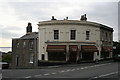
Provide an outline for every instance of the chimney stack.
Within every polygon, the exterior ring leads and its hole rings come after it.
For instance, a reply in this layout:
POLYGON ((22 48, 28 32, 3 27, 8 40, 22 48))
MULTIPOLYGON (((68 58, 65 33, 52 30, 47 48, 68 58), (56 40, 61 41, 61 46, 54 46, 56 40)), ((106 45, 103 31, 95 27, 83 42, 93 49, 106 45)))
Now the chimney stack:
POLYGON ((26 26, 26 34, 28 34, 32 33, 32 25, 29 21, 27 28, 26 26))
POLYGON ((51 20, 56 20, 53 15, 51 20))
POLYGON ((82 15, 80 20, 85 21, 87 21, 87 18, 85 13, 84 15, 82 15))

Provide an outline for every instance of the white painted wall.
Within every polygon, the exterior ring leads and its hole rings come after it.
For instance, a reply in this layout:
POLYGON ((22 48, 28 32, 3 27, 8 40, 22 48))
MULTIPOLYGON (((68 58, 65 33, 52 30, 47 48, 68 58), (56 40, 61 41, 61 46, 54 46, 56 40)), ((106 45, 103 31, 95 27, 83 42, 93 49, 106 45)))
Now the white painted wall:
MULTIPOLYGON (((47 44, 46 46, 45 42, 50 41, 60 41, 60 42, 64 41, 68 42, 69 41, 73 41, 86 42, 95 42, 99 45, 97 46, 99 50, 100 48, 100 44, 101 46, 100 41, 100 28, 98 27, 87 25, 46 25, 48 26, 44 25, 45 26, 41 25, 43 26, 39 26, 39 55, 38 57, 40 61, 41 59, 41 54, 45 54, 45 60, 47 60, 47 55, 46 48, 47 44), (70 40, 70 30, 71 30, 74 29, 76 30, 76 40, 70 40), (57 30, 55 29, 59 30, 59 40, 54 40, 54 30, 57 30), (86 31, 89 30, 90 32, 90 40, 88 40, 86 41, 86 31)), ((96 55, 95 56, 96 58, 96 55)))

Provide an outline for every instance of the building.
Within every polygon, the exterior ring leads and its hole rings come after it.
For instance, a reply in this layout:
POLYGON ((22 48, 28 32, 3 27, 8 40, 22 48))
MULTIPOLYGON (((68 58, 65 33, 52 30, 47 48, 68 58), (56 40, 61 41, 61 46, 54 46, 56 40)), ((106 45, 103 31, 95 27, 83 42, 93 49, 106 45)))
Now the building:
POLYGON ((53 18, 49 21, 43 21, 38 23, 39 29, 38 35, 39 39, 39 47, 38 52, 39 50, 38 56, 38 60, 41 61, 41 60, 46 61, 55 61, 72 62, 89 61, 94 61, 97 59, 101 60, 104 59, 112 58, 112 48, 113 42, 112 44, 113 38, 113 28, 111 28, 109 27, 98 23, 87 21, 86 15, 82 15, 80 20, 68 20, 68 17, 65 18, 67 19, 62 20, 58 20, 54 18, 54 16, 51 17, 53 18))
POLYGON ((100 24, 101 28, 100 26, 100 34, 101 48, 101 59, 106 59, 114 57, 113 56, 113 52, 112 54, 113 50, 113 29, 104 25, 100 24))
POLYGON ((28 23, 28 26, 26 28, 26 34, 23 36, 19 38, 12 39, 12 67, 34 67, 38 65, 37 62, 38 64, 38 57, 37 59, 38 49, 38 32, 32 32, 32 27, 31 23, 28 23))
POLYGON ((53 17, 55 16, 52 16, 52 19, 48 21, 43 21, 38 23, 38 31, 40 32, 32 32, 32 27, 31 23, 28 23, 28 25, 26 28, 26 34, 19 38, 12 39, 12 67, 21 67, 36 67, 40 65, 44 65, 44 62, 46 62, 46 64, 50 62, 75 62, 73 63, 86 61, 88 62, 97 60, 95 59, 101 60, 108 59, 112 58, 113 54, 112 55, 113 36, 113 28, 97 23, 88 21, 87 20, 86 14, 84 15, 82 15, 80 20, 68 20, 68 17, 65 18, 67 19, 62 20, 58 20, 53 17))

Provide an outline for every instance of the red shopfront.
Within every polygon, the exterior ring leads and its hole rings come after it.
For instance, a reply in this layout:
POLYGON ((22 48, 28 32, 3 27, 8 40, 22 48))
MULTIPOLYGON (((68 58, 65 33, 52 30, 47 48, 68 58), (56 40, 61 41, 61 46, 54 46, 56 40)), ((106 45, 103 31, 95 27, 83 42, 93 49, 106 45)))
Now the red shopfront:
POLYGON ((110 52, 112 52, 112 46, 103 46, 102 49, 101 54, 101 58, 106 59, 110 57, 110 52))
POLYGON ((48 45, 46 51, 47 49, 48 55, 48 60, 51 61, 66 61, 66 46, 64 45, 48 45))
POLYGON ((98 52, 98 50, 96 46, 94 45, 82 45, 81 48, 81 60, 84 61, 93 61, 94 59, 94 52, 98 52))

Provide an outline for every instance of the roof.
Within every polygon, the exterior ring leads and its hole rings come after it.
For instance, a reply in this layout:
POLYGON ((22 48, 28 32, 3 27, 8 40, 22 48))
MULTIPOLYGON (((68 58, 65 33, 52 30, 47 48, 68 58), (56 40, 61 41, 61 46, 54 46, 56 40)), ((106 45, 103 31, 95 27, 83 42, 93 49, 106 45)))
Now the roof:
POLYGON ((67 25, 90 25, 102 28, 112 31, 113 31, 113 28, 107 26, 99 23, 87 21, 75 20, 51 20, 49 21, 45 21, 39 22, 38 26, 47 25, 64 25, 62 24, 67 25))
POLYGON ((20 39, 31 39, 38 38, 38 32, 33 32, 29 34, 27 34, 19 38, 20 39))

